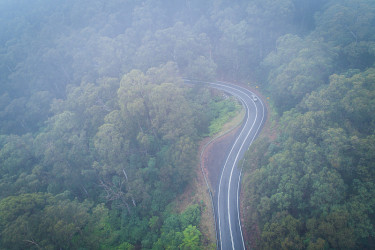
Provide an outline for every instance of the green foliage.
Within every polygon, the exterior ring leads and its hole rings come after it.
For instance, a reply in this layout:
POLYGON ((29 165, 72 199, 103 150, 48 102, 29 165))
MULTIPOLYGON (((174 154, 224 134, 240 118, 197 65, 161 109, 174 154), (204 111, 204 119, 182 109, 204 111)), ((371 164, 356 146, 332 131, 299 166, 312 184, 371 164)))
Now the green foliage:
POLYGON ((203 56, 201 56, 196 59, 190 63, 186 70, 187 77, 191 79, 195 79, 204 80, 210 81, 215 80, 216 74, 216 70, 217 66, 216 65, 212 59, 208 59, 203 56))
POLYGON ((275 215, 271 222, 265 224, 263 231, 261 236, 264 241, 260 243, 262 248, 269 249, 281 248, 282 249, 303 249, 303 243, 301 238, 299 235, 301 231, 301 222, 293 217, 288 213, 282 212, 275 215))
MULTIPOLYGON (((97 229, 102 228, 100 225, 105 218, 105 213, 98 216, 98 210, 103 211, 103 207, 99 205, 93 209, 93 216, 91 216, 92 203, 85 201, 81 203, 76 200, 72 201, 53 196, 49 194, 41 193, 33 193, 16 196, 10 196, 0 201, 0 212, 2 219, 0 227, 2 237, 1 240, 1 245, 7 249, 38 248, 60 248, 64 249, 77 248, 84 246, 98 248, 98 233, 97 229), (96 231, 96 233, 90 232, 91 230, 96 231)), ((105 239, 105 235, 101 235, 100 239, 105 239)))
POLYGON ((307 38, 303 40, 297 36, 288 34, 278 39, 277 44, 277 52, 270 53, 265 59, 263 65, 270 69, 268 79, 270 92, 272 93, 277 109, 281 113, 293 107, 301 101, 304 96, 324 84, 332 72, 333 66, 333 60, 336 55, 332 49, 318 41, 311 40, 307 38))
POLYGON ((83 83, 79 86, 69 86, 66 100, 54 100, 52 107, 53 116, 48 119, 45 128, 34 136, 30 134, 20 136, 14 135, 1 137, 0 161, 2 178, 0 187, 2 191, 1 210, 3 221, 1 225, 1 245, 11 249, 17 249, 30 247, 61 248, 66 249, 84 247, 95 248, 132 249, 138 245, 149 249, 162 237, 172 237, 172 231, 176 231, 177 240, 173 246, 177 247, 182 244, 183 236, 182 231, 190 225, 196 226, 200 219, 200 210, 198 206, 189 207, 181 216, 177 215, 178 226, 170 232, 161 229, 168 220, 161 216, 167 206, 177 194, 183 191, 185 186, 192 177, 191 167, 196 165, 197 135, 194 116, 195 111, 209 109, 208 105, 191 105, 188 88, 182 86, 175 64, 170 63, 158 68, 152 68, 145 74, 140 71, 133 71, 123 77, 120 83, 115 79, 102 79, 95 84, 87 84, 83 83), (34 193, 40 191, 45 193, 34 193))
POLYGON ((370 0, 323 0, 185 1, 68 1, 53 2, 43 0, 33 3, 7 0, 0 3, 0 177, 1 247, 9 249, 41 248, 72 249, 132 249, 141 247, 147 249, 199 249, 201 234, 197 228, 200 218, 199 206, 192 206, 180 215, 168 214, 167 207, 193 177, 192 167, 196 164, 197 139, 204 135, 216 133, 239 109, 239 105, 230 100, 214 100, 210 92, 197 86, 185 87, 181 76, 210 80, 216 77, 233 80, 256 81, 268 92, 280 116, 279 136, 277 140, 259 140, 245 158, 244 167, 253 173, 245 181, 246 222, 253 243, 264 248, 310 248, 373 248, 375 202, 373 197, 375 176, 374 93, 375 69, 374 2, 370 0))
MULTIPOLYGON (((328 80, 324 80, 326 71, 310 75, 317 85, 311 89, 302 88, 307 91, 297 98, 293 93, 293 81, 287 81, 291 94, 279 93, 270 83, 270 90, 280 97, 279 103, 282 114, 280 121, 280 133, 279 138, 271 142, 260 140, 254 145, 253 152, 246 154, 244 163, 252 172, 245 182, 246 205, 251 212, 245 215, 247 226, 259 248, 308 249, 324 248, 345 249, 372 247, 372 238, 374 234, 374 223, 373 216, 374 196, 367 193, 371 190, 374 176, 372 156, 369 158, 368 152, 373 146, 374 104, 374 67, 363 71, 349 70, 345 73, 331 75, 328 80), (294 95, 294 100, 288 103, 283 102, 282 98, 294 95)), ((284 74, 292 72, 289 61, 282 57, 284 52, 298 58, 302 54, 298 46, 270 55, 265 63, 277 65, 277 69, 271 69, 269 78, 279 80, 284 74)), ((281 40, 284 44, 301 42, 300 38, 288 36, 281 40)), ((299 77, 307 73, 295 71, 296 83, 301 84, 304 78, 299 77)), ((317 67, 325 67, 327 61, 314 59, 317 67)), ((328 65, 335 65, 332 60, 328 65)))
POLYGON ((200 208, 197 204, 188 206, 183 213, 179 215, 173 214, 168 215, 166 219, 165 217, 164 223, 161 228, 161 237, 153 244, 153 249, 201 249, 201 245, 200 241, 201 233, 197 227, 200 221, 200 215, 201 213, 200 208))
POLYGON ((113 249, 117 250, 134 250, 135 248, 134 246, 129 243, 125 242, 123 243, 113 249))
POLYGON ((201 249, 199 245, 200 245, 200 238, 201 234, 199 230, 194 226, 189 225, 183 232, 183 238, 182 243, 179 247, 181 248, 179 249, 186 249, 197 250, 201 249))
POLYGON ((186 228, 190 225, 199 225, 201 213, 200 207, 197 204, 189 206, 183 213, 182 213, 180 218, 181 222, 181 226, 182 228, 186 228))
POLYGON ((222 128, 222 126, 237 114, 241 107, 239 103, 236 101, 230 98, 226 99, 213 101, 210 104, 210 115, 212 118, 211 123, 209 126, 209 134, 207 135, 211 136, 218 133, 222 128))

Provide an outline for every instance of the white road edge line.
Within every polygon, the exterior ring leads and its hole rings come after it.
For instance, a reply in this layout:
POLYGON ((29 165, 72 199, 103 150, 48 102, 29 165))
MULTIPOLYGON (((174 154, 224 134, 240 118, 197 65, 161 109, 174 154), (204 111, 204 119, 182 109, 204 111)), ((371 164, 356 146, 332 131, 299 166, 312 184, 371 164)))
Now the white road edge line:
MULTIPOLYGON (((218 206, 217 204, 218 210, 219 229, 220 241, 220 249, 223 249, 222 246, 221 222, 220 217, 220 199, 221 187, 222 177, 228 161, 231 154, 235 146, 240 138, 242 133, 243 133, 245 127, 249 120, 249 116, 248 114, 246 122, 244 126, 232 147, 230 153, 229 153, 223 168, 222 171, 219 183, 218 198, 218 206)), ((236 96, 244 103, 242 98, 241 98, 237 95, 234 93, 230 93, 236 96)), ((217 85, 227 87, 226 85, 216 84, 217 85)), ((232 232, 231 234, 231 240, 232 238, 232 232)), ((212 85, 216 85, 214 84, 210 83, 212 85)), ((230 229, 231 231, 231 226, 230 229)), ((232 245, 233 247, 233 244, 232 245)))
MULTIPOLYGON (((228 185, 228 196, 227 200, 228 214, 228 218, 230 234, 231 239, 232 249, 234 249, 233 233, 232 228, 230 213, 230 198, 231 182, 233 174, 233 171, 237 161, 240 153, 254 126, 255 125, 258 111, 255 103, 249 95, 243 91, 232 87, 227 85, 218 84, 216 85, 222 86, 225 88, 233 89, 235 91, 231 93, 239 99, 240 99, 243 104, 245 104, 248 113, 247 120, 240 134, 234 144, 228 156, 222 172, 223 175, 223 173, 226 166, 229 158, 241 135, 243 133, 248 122, 250 117, 250 110, 248 105, 244 100, 244 99, 234 92, 239 92, 249 98, 253 103, 256 109, 256 116, 252 125, 249 131, 245 137, 236 156, 234 163, 232 166, 228 185)), ((218 212, 219 214, 220 205, 219 207, 220 199, 220 195, 222 174, 220 180, 219 184, 218 205, 218 212)), ((221 227, 220 216, 218 216, 219 218, 219 222, 220 240, 221 238, 221 227)), ((241 236, 241 240, 244 247, 244 245, 242 231, 241 227, 240 226, 241 236)), ((221 250, 222 248, 222 239, 221 241, 221 250)))
MULTIPOLYGON (((240 86, 235 86, 238 87, 243 91, 232 88, 244 94, 251 99, 254 104, 256 108, 256 117, 252 126, 242 144, 238 152, 232 168, 228 188, 229 186, 228 195, 228 218, 230 226, 230 230, 232 243, 232 248, 233 246, 233 239, 231 227, 230 211, 229 200, 230 192, 231 184, 230 186, 233 171, 234 167, 235 166, 238 159, 237 159, 243 146, 252 130, 254 125, 255 125, 258 112, 257 107, 255 103, 249 94, 254 94, 253 92, 240 86)), ((242 169, 241 168, 237 189, 237 213, 239 225, 240 230, 243 249, 246 249, 245 246, 244 242, 242 229, 240 217, 239 201, 239 197, 240 185, 242 173, 242 169)), ((257 99, 259 99, 262 106, 262 118, 256 131, 249 145, 249 146, 252 144, 256 137, 263 123, 264 117, 264 107, 263 103, 260 98, 257 99)), ((233 84, 228 83, 224 83, 226 84, 231 85, 233 84)), ((246 103, 247 109, 248 107, 246 103)))
MULTIPOLYGON (((243 249, 247 249, 245 247, 243 236, 241 223, 240 216, 239 200, 240 196, 240 186, 242 174, 242 167, 240 170, 240 176, 238 184, 237 195, 237 211, 239 226, 241 234, 242 243, 243 245, 243 249)), ((250 146, 253 142, 258 134, 259 130, 262 126, 265 114, 265 109, 263 103, 260 98, 257 99, 259 100, 262 107, 262 117, 261 122, 260 122, 256 132, 249 145, 250 146)), ((245 90, 247 92, 254 94, 254 93, 244 88, 239 86, 240 88, 245 90)))
MULTIPOLYGON (((239 154, 243 147, 256 122, 256 119, 258 114, 257 107, 254 101, 249 94, 254 94, 253 92, 243 87, 235 85, 238 89, 231 87, 234 84, 218 81, 214 83, 212 82, 201 82, 206 83, 210 85, 215 85, 227 88, 233 89, 234 91, 238 91, 251 99, 254 104, 256 108, 256 117, 252 126, 242 144, 236 156, 236 158, 232 167, 231 172, 229 183, 230 184, 234 167, 235 166, 239 156, 239 154), (223 83, 225 84, 219 84, 223 83)), ((225 168, 227 164, 229 157, 242 134, 249 120, 249 109, 247 104, 245 104, 247 108, 248 114, 246 122, 244 126, 232 147, 230 153, 229 153, 223 168, 221 174, 219 185, 218 198, 218 211, 219 227, 220 245, 220 249, 222 249, 221 223, 220 220, 220 205, 219 207, 220 200, 220 196, 222 176, 225 168)), ((242 169, 241 169, 238 183, 237 192, 237 212, 242 243, 244 249, 246 249, 245 247, 242 230, 240 218, 239 201, 239 195, 240 185, 242 173, 242 169)), ((263 123, 265 111, 263 103, 259 97, 258 99, 262 106, 262 118, 256 131, 249 145, 250 146, 253 142, 257 135, 263 123)), ((231 228, 230 215, 229 210, 230 210, 229 206, 230 186, 229 184, 228 195, 228 217, 230 229, 232 248, 234 249, 233 237, 231 228)), ((227 91, 238 98, 243 103, 245 103, 243 99, 237 94, 229 91, 227 91)), ((224 91, 226 90, 220 89, 224 91)))
MULTIPOLYGON (((238 160, 238 158, 245 143, 249 136, 252 131, 257 119, 258 111, 255 102, 250 98, 254 104, 256 109, 255 118, 253 123, 251 127, 243 141, 238 151, 235 159, 233 163, 230 175, 228 187, 228 217, 230 229, 230 233, 232 244, 233 250, 234 248, 233 236, 232 229, 230 213, 230 194, 232 178, 233 172, 235 167, 238 160)), ((249 113, 250 111, 250 110, 247 104, 246 104, 248 111, 249 113)), ((237 197, 238 200, 238 195, 237 197)), ((241 237, 242 239, 242 234, 241 237)), ((237 193, 238 194, 238 190, 237 193)))

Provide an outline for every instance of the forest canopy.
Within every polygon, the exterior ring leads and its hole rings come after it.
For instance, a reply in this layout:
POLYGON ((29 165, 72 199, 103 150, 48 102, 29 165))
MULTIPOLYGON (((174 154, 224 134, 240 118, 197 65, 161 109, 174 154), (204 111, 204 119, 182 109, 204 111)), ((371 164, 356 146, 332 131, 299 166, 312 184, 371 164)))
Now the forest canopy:
POLYGON ((268 95, 277 136, 261 136, 248 152, 244 162, 243 199, 246 209, 243 213, 248 246, 261 249, 374 248, 374 209, 375 89, 375 2, 371 0, 235 0, 124 0, 82 0, 50 1, 2 0, 0 4, 0 216, 0 249, 46 248, 57 249, 192 249, 209 248, 199 227, 203 205, 194 204, 177 213, 173 202, 194 178, 199 140, 217 130, 217 121, 229 116, 235 104, 219 98, 206 89, 184 85, 183 77, 202 80, 219 80, 256 84, 264 95, 268 95))
POLYGON ((278 113, 277 138, 263 136, 251 147, 246 156, 245 162, 253 162, 245 165, 247 176, 244 182, 244 206, 248 208, 245 218, 245 226, 249 232, 249 245, 255 248, 269 249, 374 249, 374 179, 375 75, 374 31, 375 15, 375 3, 371 1, 330 1, 315 13, 315 26, 309 33, 291 33, 280 36, 276 42, 276 49, 267 55, 262 62, 265 72, 263 86, 272 96, 272 102, 278 113))

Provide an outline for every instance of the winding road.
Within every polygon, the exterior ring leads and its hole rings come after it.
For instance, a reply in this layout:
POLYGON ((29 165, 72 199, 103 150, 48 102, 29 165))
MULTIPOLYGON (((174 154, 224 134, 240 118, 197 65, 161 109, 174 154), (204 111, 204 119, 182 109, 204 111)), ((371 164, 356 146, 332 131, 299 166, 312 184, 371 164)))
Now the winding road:
POLYGON ((260 131, 264 123, 267 111, 261 99, 254 93, 247 89, 233 84, 221 82, 199 82, 207 85, 210 87, 221 90, 229 94, 234 96, 241 101, 246 110, 246 114, 241 128, 227 156, 226 160, 223 164, 220 179, 215 193, 215 197, 213 197, 216 223, 217 243, 219 249, 225 250, 232 249, 245 249, 245 245, 242 232, 240 218, 240 209, 239 204, 241 173, 241 168, 237 167, 239 161, 252 143, 260 131))

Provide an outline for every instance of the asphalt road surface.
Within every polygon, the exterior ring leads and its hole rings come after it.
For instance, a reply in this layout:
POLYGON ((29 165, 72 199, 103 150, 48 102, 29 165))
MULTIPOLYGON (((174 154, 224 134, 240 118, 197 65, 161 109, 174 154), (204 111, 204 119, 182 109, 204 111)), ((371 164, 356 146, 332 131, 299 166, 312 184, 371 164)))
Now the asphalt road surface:
POLYGON ((239 161, 243 158, 244 154, 250 146, 260 131, 265 121, 267 111, 261 99, 254 93, 247 89, 233 84, 222 82, 204 82, 185 79, 185 83, 194 83, 203 84, 213 88, 221 90, 229 94, 234 96, 241 101, 246 111, 243 123, 239 133, 238 133, 234 143, 231 147, 226 159, 222 166, 222 170, 219 181, 216 194, 213 200, 215 213, 217 240, 218 248, 223 250, 234 249, 238 250, 245 249, 245 245, 242 232, 240 218, 239 198, 240 192, 241 169, 238 165, 239 161))
POLYGON ((218 243, 218 248, 223 250, 232 249, 245 249, 245 245, 242 232, 240 219, 239 204, 241 170, 238 164, 241 159, 262 128, 266 115, 266 109, 260 98, 254 93, 244 88, 227 83, 219 82, 207 83, 209 86, 223 91, 238 98, 242 103, 246 110, 246 115, 242 126, 229 152, 225 162, 224 162, 216 194, 214 198, 214 206, 216 217, 216 227, 218 243))

